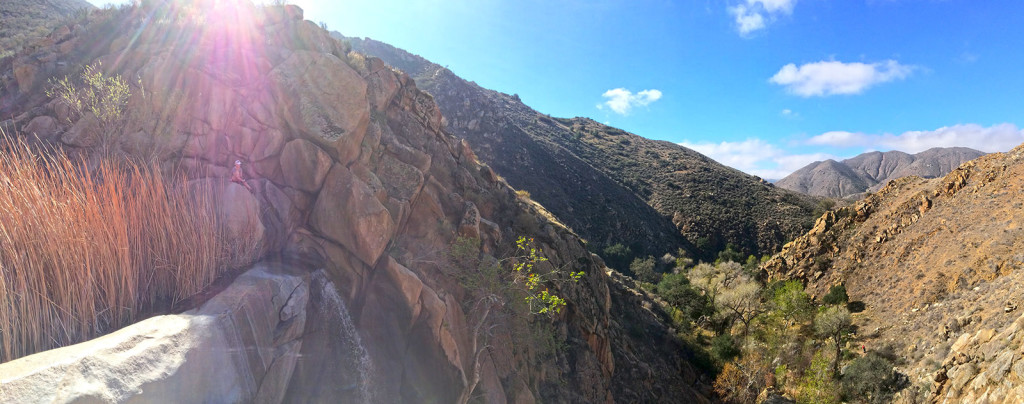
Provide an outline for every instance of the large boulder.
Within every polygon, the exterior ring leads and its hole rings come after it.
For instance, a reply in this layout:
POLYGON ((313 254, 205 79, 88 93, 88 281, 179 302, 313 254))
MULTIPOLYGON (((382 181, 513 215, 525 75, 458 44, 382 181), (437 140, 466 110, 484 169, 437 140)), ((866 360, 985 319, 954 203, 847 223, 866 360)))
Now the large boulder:
POLYGON ((302 275, 286 274, 279 269, 261 265, 240 276, 227 288, 198 309, 179 314, 153 317, 94 340, 25 357, 1 365, 0 401, 24 403, 107 402, 155 403, 170 402, 281 402, 299 357, 309 295, 308 281, 302 275))
POLYGON ((26 93, 32 89, 39 71, 39 67, 35 62, 28 57, 15 59, 13 73, 21 92, 26 93))
POLYGON ((100 145, 101 141, 101 137, 106 135, 102 133, 103 129, 100 120, 91 113, 87 112, 67 131, 61 137, 62 142, 69 145, 79 147, 92 147, 100 145))
POLYGON ((332 165, 333 161, 330 156, 318 146, 304 139, 295 139, 286 144, 281 154, 280 163, 286 185, 305 191, 314 192, 320 189, 326 176, 332 165))
POLYGON ((336 159, 343 164, 347 164, 358 158, 360 145, 369 122, 369 108, 366 98, 367 85, 358 73, 336 56, 309 51, 296 51, 270 73, 276 102, 283 106, 285 121, 291 129, 312 141, 325 146, 336 159))
POLYGON ((58 134, 60 127, 56 119, 49 116, 43 115, 32 119, 23 129, 23 132, 31 136, 38 136, 40 139, 49 140, 58 134))
POLYGON ((373 266, 384 251, 395 230, 395 225, 387 209, 381 204, 367 184, 355 177, 349 169, 339 164, 335 164, 328 174, 323 187, 315 204, 309 221, 312 228, 332 241, 336 242, 348 249, 365 264, 373 266))
POLYGON ((249 190, 238 184, 229 182, 224 185, 223 192, 220 199, 219 216, 224 223, 227 237, 234 240, 238 240, 244 245, 257 250, 262 246, 265 234, 265 228, 260 218, 261 214, 260 203, 249 190))

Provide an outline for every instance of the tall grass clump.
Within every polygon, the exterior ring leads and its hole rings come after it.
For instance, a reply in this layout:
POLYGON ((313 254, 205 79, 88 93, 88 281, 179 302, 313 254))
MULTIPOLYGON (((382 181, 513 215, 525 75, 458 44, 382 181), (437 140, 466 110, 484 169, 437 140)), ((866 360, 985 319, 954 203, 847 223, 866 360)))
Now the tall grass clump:
POLYGON ((89 339, 136 321, 141 313, 162 310, 205 289, 220 273, 232 266, 234 242, 226 238, 218 217, 213 181, 200 181, 190 186, 182 176, 166 176, 156 167, 107 158, 90 171, 58 150, 39 150, 0 134, 0 266, 0 362, 89 339))

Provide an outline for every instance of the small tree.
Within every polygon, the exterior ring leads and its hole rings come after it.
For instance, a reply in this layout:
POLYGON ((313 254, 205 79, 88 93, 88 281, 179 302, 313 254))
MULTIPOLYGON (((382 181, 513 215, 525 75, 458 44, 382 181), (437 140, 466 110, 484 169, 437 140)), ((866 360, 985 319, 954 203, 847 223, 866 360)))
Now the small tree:
POLYGON ((668 304, 682 313, 683 317, 686 321, 687 328, 690 321, 695 321, 704 316, 709 316, 713 314, 713 308, 707 297, 693 287, 690 282, 684 274, 665 274, 662 278, 657 287, 657 294, 663 298, 668 304))
POLYGON ((804 291, 804 287, 800 281, 791 280, 785 282, 779 287, 775 291, 772 297, 772 304, 775 311, 785 320, 786 326, 805 322, 809 323, 812 319, 814 315, 814 305, 809 295, 804 291))
POLYGON ((834 357, 832 360, 832 374, 837 376, 842 355, 842 342, 851 330, 852 326, 852 319, 849 311, 844 307, 833 306, 824 309, 815 318, 814 325, 815 331, 819 336, 828 339, 835 347, 834 357))
MULTIPOLYGON (((543 257, 538 249, 532 245, 534 239, 528 239, 524 237, 519 237, 516 243, 516 255, 511 257, 512 267, 513 284, 523 286, 531 313, 551 315, 558 313, 566 303, 564 299, 550 292, 545 283, 558 280, 561 272, 556 270, 545 274, 537 270, 537 264, 547 261, 547 258, 543 257)), ((569 279, 574 282, 579 280, 585 274, 581 271, 568 273, 569 279)))
POLYGON ((809 404, 831 404, 839 402, 840 387, 835 379, 836 372, 831 371, 828 360, 820 351, 815 354, 812 360, 809 368, 805 371, 803 376, 800 380, 797 393, 797 402, 809 404))
MULTIPOLYGON (((510 257, 500 260, 487 256, 481 259, 479 239, 458 237, 450 247, 449 258, 457 271, 461 281, 472 297, 466 312, 471 328, 469 344, 473 354, 472 367, 462 375, 464 388, 457 401, 461 404, 468 403, 480 380, 483 353, 491 348, 489 341, 497 324, 494 319, 496 312, 501 312, 506 300, 512 298, 522 298, 530 314, 550 317, 559 312, 567 304, 564 299, 548 289, 547 284, 564 282, 562 271, 556 270, 542 272, 537 265, 547 260, 533 244, 533 240, 522 237, 517 238, 514 251, 510 257)), ((568 280, 575 282, 582 278, 583 272, 568 272, 568 280)), ((515 311, 515 305, 509 305, 511 311, 515 311)))
POLYGON ((655 284, 659 282, 661 278, 660 274, 655 271, 655 259, 651 256, 642 259, 638 258, 634 259, 630 266, 630 270, 638 281, 655 284))
POLYGON ((761 285, 756 281, 747 277, 741 277, 725 286, 715 298, 715 306, 728 317, 730 325, 734 323, 738 320, 743 324, 743 330, 742 335, 745 336, 749 333, 749 328, 751 321, 763 312, 763 306, 761 300, 761 285))
POLYGON ((755 401, 759 393, 766 387, 769 375, 773 373, 769 363, 764 357, 760 351, 753 350, 725 364, 714 383, 715 392, 727 403, 751 403, 755 401))

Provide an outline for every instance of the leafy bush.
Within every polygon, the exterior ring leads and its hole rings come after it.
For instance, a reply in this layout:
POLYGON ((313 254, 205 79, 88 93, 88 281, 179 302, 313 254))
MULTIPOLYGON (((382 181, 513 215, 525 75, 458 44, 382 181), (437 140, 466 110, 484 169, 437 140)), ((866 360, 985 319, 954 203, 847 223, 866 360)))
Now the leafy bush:
POLYGON ((873 352, 854 360, 845 368, 842 380, 842 385, 844 393, 847 397, 861 402, 872 403, 885 403, 890 402, 893 395, 906 386, 907 380, 903 375, 893 370, 894 363, 881 355, 873 352))
POLYGON ((682 325, 689 326, 689 322, 695 321, 704 316, 710 317, 713 313, 713 308, 709 302, 708 298, 692 287, 691 283, 684 274, 665 274, 657 285, 656 293, 672 307, 682 312, 683 316, 687 323, 682 325))
POLYGON ((718 253, 715 263, 734 262, 740 263, 744 262, 743 254, 739 252, 735 246, 731 244, 728 244, 725 249, 724 249, 718 253))
POLYGON ((634 258, 634 253, 630 248, 619 243, 617 243, 603 248, 601 256, 605 261, 606 265, 620 271, 624 271, 632 261, 634 258))
POLYGON ((634 259, 629 268, 632 273, 637 280, 648 283, 655 284, 659 282, 661 278, 661 275, 655 271, 655 261, 653 257, 649 256, 645 258, 638 258, 634 259))
POLYGON ((774 292, 772 298, 772 303, 775 311, 779 313, 789 324, 808 322, 813 318, 814 312, 814 305, 809 296, 804 290, 803 284, 799 281, 792 280, 781 283, 774 292))
POLYGON ((819 351, 812 360, 811 364, 800 380, 797 391, 797 402, 801 404, 829 404, 838 403, 840 399, 841 388, 834 378, 835 374, 829 365, 829 359, 823 352, 819 351))
POLYGON ((735 340, 730 334, 723 334, 712 338, 711 351, 714 356, 722 362, 726 362, 740 355, 741 351, 737 345, 735 340))
POLYGON ((82 83, 80 86, 66 76, 56 80, 51 80, 51 87, 46 91, 46 95, 59 101, 71 109, 78 117, 86 113, 90 113, 97 118, 103 129, 105 146, 109 139, 117 134, 120 124, 125 119, 125 108, 131 93, 127 82, 118 75, 111 76, 103 74, 100 63, 85 66, 81 76, 82 83))
POLYGON ((837 284, 832 286, 831 286, 828 292, 822 299, 822 303, 829 305, 845 305, 849 302, 849 298, 845 286, 842 284, 837 284))

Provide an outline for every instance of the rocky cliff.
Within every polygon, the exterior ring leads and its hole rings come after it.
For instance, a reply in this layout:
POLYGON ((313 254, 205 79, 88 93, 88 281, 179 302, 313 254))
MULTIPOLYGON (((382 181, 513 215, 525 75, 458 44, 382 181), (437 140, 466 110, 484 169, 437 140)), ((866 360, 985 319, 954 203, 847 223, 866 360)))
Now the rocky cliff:
MULTIPOLYGON (((304 16, 298 7, 196 0, 192 2, 149 1, 135 7, 98 11, 59 29, 0 66, 0 116, 13 117, 0 123, 3 130, 59 146, 88 162, 102 152, 129 155, 187 174, 194 181, 214 181, 228 192, 248 196, 229 199, 223 212, 263 230, 252 236, 266 254, 299 257, 322 269, 337 291, 365 348, 374 400, 381 402, 454 402, 468 398, 485 402, 707 402, 700 375, 688 362, 687 352, 652 311, 637 306, 628 287, 616 282, 578 237, 539 205, 522 197, 476 157, 470 146, 445 132, 441 111, 431 96, 417 89, 411 78, 378 60, 354 53, 304 16), (542 273, 582 272, 579 281, 550 281, 544 285, 567 301, 563 310, 552 317, 523 315, 510 300, 481 309, 480 302, 491 302, 478 285, 496 278, 481 276, 483 266, 463 266, 452 260, 452 246, 469 239, 475 262, 499 262, 510 258, 517 237, 529 237, 547 261, 537 264, 542 273), (116 124, 104 124, 92 113, 77 114, 42 94, 48 77, 77 76, 83 65, 97 63, 102 72, 127 78, 133 90, 126 109, 116 124), (253 194, 228 181, 229 166, 240 159, 253 194)), ((276 391, 301 392, 323 402, 347 402, 352 387, 336 364, 309 360, 287 365, 293 374, 277 381, 276 391)), ((307 319, 301 344, 277 343, 274 349, 297 350, 299 358, 327 357, 340 348, 323 337, 336 331, 337 321, 307 319)), ((196 379, 181 379, 173 387, 187 390, 196 379)), ((252 374, 270 374, 269 367, 256 367, 252 374)), ((311 292, 310 302, 325 301, 311 292)))
POLYGON ((468 140, 483 160, 518 189, 524 189, 586 239, 603 246, 619 243, 631 247, 640 255, 659 255, 682 248, 707 259, 730 243, 747 254, 765 254, 777 251, 785 241, 790 240, 808 229, 817 200, 806 196, 775 188, 767 182, 722 165, 692 150, 667 142, 650 140, 585 118, 559 119, 538 112, 523 104, 519 97, 485 89, 456 75, 450 70, 387 44, 369 39, 349 38, 355 49, 380 58, 413 77, 420 87, 433 95, 446 118, 447 127, 455 136, 468 140))
POLYGON ((812 195, 835 198, 843 198, 852 197, 868 191, 876 191, 892 180, 908 176, 916 176, 924 178, 934 178, 945 175, 963 163, 986 154, 969 148, 957 147, 949 148, 932 148, 913 155, 897 151, 865 153, 839 162, 829 160, 811 163, 775 183, 779 187, 812 195))
POLYGON ((810 232, 787 245, 763 267, 772 279, 796 278, 806 280, 808 289, 821 297, 831 284, 844 283, 851 299, 865 303, 867 310, 854 316, 859 329, 857 342, 873 349, 888 350, 905 359, 900 367, 911 376, 912 387, 903 393, 903 399, 918 402, 1020 402, 1022 395, 1024 361, 1020 349, 1020 315, 1018 308, 1023 282, 1024 257, 1018 252, 1024 247, 1020 196, 1024 191, 1024 145, 1009 152, 987 155, 961 165, 943 178, 906 177, 895 181, 861 201, 822 216, 810 232))

